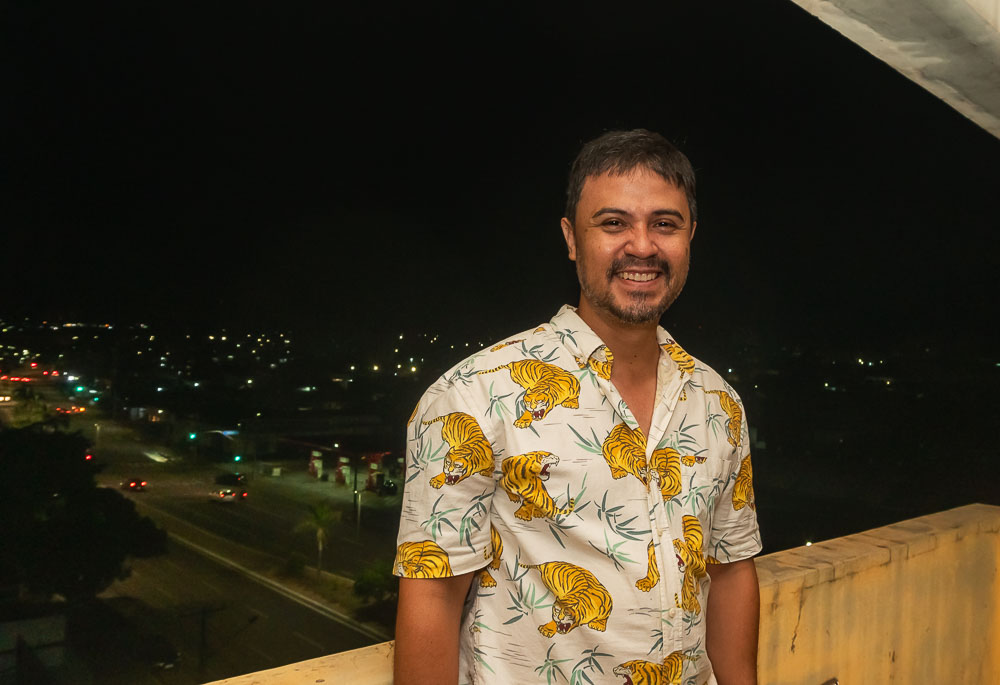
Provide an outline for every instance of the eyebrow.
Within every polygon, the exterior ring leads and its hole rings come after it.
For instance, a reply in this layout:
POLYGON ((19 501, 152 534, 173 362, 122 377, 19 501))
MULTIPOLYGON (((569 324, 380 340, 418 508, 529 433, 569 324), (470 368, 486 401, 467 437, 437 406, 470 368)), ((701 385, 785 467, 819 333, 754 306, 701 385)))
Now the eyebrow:
MULTIPOLYGON (((623 209, 612 207, 605 207, 600 209, 592 215, 592 220, 600 216, 606 214, 614 214, 618 215, 631 216, 631 213, 623 209)), ((673 209, 658 209, 650 213, 654 216, 672 216, 684 222, 686 219, 680 211, 673 209)))

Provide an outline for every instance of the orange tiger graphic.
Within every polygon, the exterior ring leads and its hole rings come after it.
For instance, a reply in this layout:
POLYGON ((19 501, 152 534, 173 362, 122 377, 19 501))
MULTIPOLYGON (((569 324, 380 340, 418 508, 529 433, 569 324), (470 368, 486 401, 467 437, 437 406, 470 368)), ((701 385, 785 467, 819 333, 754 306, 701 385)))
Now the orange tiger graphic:
POLYGON ((500 569, 501 557, 503 550, 502 541, 496 527, 491 524, 491 545, 485 551, 485 559, 493 559, 489 564, 480 571, 479 576, 480 587, 486 588, 491 587, 496 587, 497 583, 489 572, 489 569, 496 571, 500 569))
POLYGON ((647 575, 643 578, 637 580, 635 584, 638 589, 643 592, 649 592, 658 584, 659 578, 659 573, 655 553, 655 547, 653 541, 650 541, 647 548, 648 552, 648 566, 647 575))
POLYGON ((694 466, 696 463, 699 464, 705 463, 707 456, 701 455, 696 456, 692 455, 686 455, 681 457, 681 463, 686 466, 694 466))
POLYGON ((741 463, 734 486, 732 501, 734 510, 738 511, 747 506, 755 510, 755 498, 753 486, 751 459, 749 452, 741 463))
POLYGON ((723 390, 710 390, 705 393, 719 395, 721 407, 729 418, 727 426, 728 441, 735 447, 739 447, 741 439, 741 433, 742 411, 739 403, 735 401, 729 393, 723 390))
POLYGON ((522 567, 537 569, 540 573, 543 585, 556 597, 552 607, 552 621, 538 627, 539 632, 546 637, 551 637, 556 634, 566 634, 581 625, 586 625, 594 630, 605 632, 608 619, 612 610, 612 598, 606 589, 590 571, 570 563, 559 561, 554 561, 535 565, 520 564, 522 567))
POLYGON ((505 369, 509 370, 511 379, 526 390, 523 399, 526 411, 512 423, 515 427, 526 428, 534 421, 541 421, 556 406, 561 405, 567 408, 578 409, 580 386, 578 380, 570 373, 552 364, 531 359, 511 362, 491 369, 478 372, 478 374, 487 374, 505 369))
POLYGON ((602 445, 602 453, 609 467, 613 478, 619 479, 631 474, 641 481, 644 485, 648 485, 648 474, 645 454, 646 446, 646 440, 641 428, 632 429, 624 422, 616 425, 610 432, 602 445))
POLYGON ((586 361, 581 357, 574 355, 574 359, 580 369, 589 367, 594 374, 606 380, 610 380, 612 368, 614 360, 611 350, 606 346, 602 346, 586 361), (597 357, 603 352, 605 359, 601 360, 597 357))
POLYGON ((695 361, 683 348, 672 339, 668 339, 666 343, 661 344, 661 347, 674 362, 677 366, 681 375, 686 373, 691 375, 695 368, 695 361))
POLYGON ((443 472, 430 479, 430 485, 435 488, 439 488, 446 484, 453 485, 476 473, 489 477, 493 476, 494 458, 490 444, 475 419, 469 415, 458 411, 424 422, 424 426, 439 422, 443 423, 441 433, 443 439, 449 443, 450 447, 444 458, 443 472))
POLYGON ((662 665, 643 660, 635 660, 622 663, 613 670, 614 674, 625 678, 624 685, 679 685, 681 681, 684 660, 696 661, 698 657, 685 656, 681 651, 674 651, 666 657, 662 665))
POLYGON ((444 578, 453 576, 448 555, 441 547, 431 540, 419 542, 404 542, 398 546, 395 561, 397 574, 406 578, 444 578))
POLYGON ((524 339, 513 340, 499 343, 490 348, 490 351, 497 351, 511 345, 513 345, 524 342, 524 339))
POLYGON ((706 561, 702 551, 703 543, 703 533, 699 519, 692 515, 684 515, 682 521, 683 539, 674 539, 673 544, 679 569, 683 576, 681 599, 675 595, 675 602, 678 607, 693 613, 700 613, 701 607, 698 598, 699 580, 707 574, 706 567, 706 561))
POLYGON ((681 474, 681 463, 682 459, 678 451, 671 448, 665 447, 654 451, 650 457, 649 470, 649 477, 651 482, 658 482, 663 500, 668 501, 681 492, 682 487, 681 474))
POLYGON ((407 429, 411 425, 415 417, 416 417, 417 411, 419 407, 419 402, 413 409, 409 418, 406 423, 407 429))
POLYGON ((505 458, 501 465, 503 476, 500 483, 512 502, 523 502, 514 514, 517 518, 528 521, 535 517, 553 518, 558 515, 564 515, 573 511, 574 503, 572 497, 565 508, 558 508, 542 482, 549 478, 549 469, 559 463, 559 457, 543 451, 537 451, 505 458))

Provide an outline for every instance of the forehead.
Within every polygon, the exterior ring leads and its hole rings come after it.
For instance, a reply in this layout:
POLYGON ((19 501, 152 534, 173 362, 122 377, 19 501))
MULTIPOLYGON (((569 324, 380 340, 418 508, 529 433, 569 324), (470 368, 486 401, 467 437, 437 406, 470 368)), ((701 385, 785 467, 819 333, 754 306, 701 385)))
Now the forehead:
POLYGON ((646 167, 638 167, 624 174, 605 173, 597 176, 588 176, 584 182, 577 210, 578 216, 586 217, 605 208, 619 209, 637 215, 647 215, 657 210, 668 209, 679 211, 687 221, 690 217, 690 210, 686 194, 682 188, 646 167))

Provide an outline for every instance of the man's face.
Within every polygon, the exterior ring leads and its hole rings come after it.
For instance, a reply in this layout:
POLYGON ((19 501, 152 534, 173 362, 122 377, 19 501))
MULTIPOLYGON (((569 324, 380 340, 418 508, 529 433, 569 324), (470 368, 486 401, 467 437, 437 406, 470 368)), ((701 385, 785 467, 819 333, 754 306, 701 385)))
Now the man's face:
POLYGON ((680 293, 687 278, 691 240, 696 226, 690 221, 690 210, 684 191, 652 171, 640 166, 627 174, 592 176, 586 179, 572 224, 564 217, 561 224, 571 259, 576 262, 581 289, 580 315, 587 321, 587 315, 595 315, 608 322, 630 325, 655 324, 680 293))

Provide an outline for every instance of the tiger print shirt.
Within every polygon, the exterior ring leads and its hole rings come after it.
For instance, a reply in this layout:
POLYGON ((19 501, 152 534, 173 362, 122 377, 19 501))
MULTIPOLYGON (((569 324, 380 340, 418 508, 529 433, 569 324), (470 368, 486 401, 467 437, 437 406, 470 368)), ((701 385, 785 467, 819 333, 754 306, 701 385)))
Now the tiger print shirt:
POLYGON ((610 379, 613 360, 609 349, 568 305, 548 323, 501 342, 462 361, 429 387, 407 424, 407 463, 395 572, 407 578, 436 578, 478 571, 465 604, 460 644, 460 682, 519 683, 561 679, 574 683, 654 683, 715 684, 705 647, 705 616, 710 580, 705 565, 746 559, 760 552, 745 413, 736 392, 715 372, 686 353, 661 327, 657 332, 661 350, 650 435, 646 437, 610 379))

